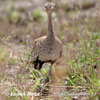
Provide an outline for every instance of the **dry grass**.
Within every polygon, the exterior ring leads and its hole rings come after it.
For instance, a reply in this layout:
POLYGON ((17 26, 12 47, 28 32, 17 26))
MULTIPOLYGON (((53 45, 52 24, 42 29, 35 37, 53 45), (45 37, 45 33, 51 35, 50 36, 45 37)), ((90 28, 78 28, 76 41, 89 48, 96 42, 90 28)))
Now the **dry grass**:
MULTIPOLYGON (((35 95, 34 100, 41 100, 39 99, 48 100, 73 100, 74 97, 81 100, 99 100, 100 98, 99 93, 100 95, 100 62, 99 64, 100 56, 99 58, 100 52, 100 33, 99 35, 100 28, 99 30, 100 24, 100 18, 98 6, 95 1, 91 9, 90 7, 91 3, 90 4, 86 3, 86 6, 82 5, 87 9, 82 9, 81 10, 79 6, 74 6, 74 8, 69 10, 66 10, 69 8, 65 8, 65 6, 62 2, 61 5, 58 1, 57 6, 58 4, 58 11, 53 20, 54 24, 55 35, 59 37, 63 44, 63 54, 62 58, 58 60, 54 66, 53 65, 52 82, 49 84, 45 84, 39 80, 41 78, 36 77, 36 80, 32 79, 35 77, 34 76, 30 71, 32 70, 28 67, 27 63, 29 56, 32 41, 36 38, 37 38, 46 34, 46 31, 47 23, 45 20, 46 17, 44 13, 42 16, 40 12, 36 10, 34 14, 32 15, 36 16, 30 21, 29 17, 27 18, 23 21, 19 20, 18 22, 14 23, 10 21, 8 16, 5 16, 5 18, 1 18, 0 23, 0 99, 5 100, 28 100, 33 98, 32 96, 28 96, 27 93, 29 92, 34 93, 38 93, 47 92, 47 96, 36 96, 35 95), (19 90, 22 94, 24 92, 27 94, 24 96, 11 96, 11 93, 19 94, 18 93, 19 90), (88 93, 92 94, 88 96, 81 95, 77 95, 77 93, 88 93), (88 9, 86 8, 89 4, 89 8, 88 9), (69 95, 71 93, 74 95, 69 95), (60 11, 59 9, 60 6, 60 11)), ((16 14, 15 15, 15 17, 19 17, 16 14)), ((47 73, 46 69, 43 70, 47 73)), ((73 6, 75 4, 73 3, 72 3, 73 6)), ((12 10, 11 13, 14 13, 12 10)), ((69 5, 72 7, 71 4, 69 5)))

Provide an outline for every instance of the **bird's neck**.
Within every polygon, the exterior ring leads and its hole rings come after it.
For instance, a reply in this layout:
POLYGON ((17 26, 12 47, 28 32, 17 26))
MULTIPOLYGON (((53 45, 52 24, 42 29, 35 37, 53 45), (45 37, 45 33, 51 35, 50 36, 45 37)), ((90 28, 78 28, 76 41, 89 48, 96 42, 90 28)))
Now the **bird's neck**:
POLYGON ((54 38, 54 35, 52 22, 52 14, 50 14, 52 13, 48 14, 48 29, 47 38, 54 38))

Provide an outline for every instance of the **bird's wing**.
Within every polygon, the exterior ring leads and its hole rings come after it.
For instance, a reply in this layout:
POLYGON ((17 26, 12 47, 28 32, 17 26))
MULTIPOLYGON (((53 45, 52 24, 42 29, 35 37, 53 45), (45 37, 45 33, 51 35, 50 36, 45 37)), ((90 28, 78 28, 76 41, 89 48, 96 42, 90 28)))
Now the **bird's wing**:
POLYGON ((37 40, 34 40, 32 46, 30 58, 31 63, 32 62, 36 60, 38 56, 38 50, 37 52, 38 44, 37 46, 38 42, 37 40))
POLYGON ((39 56, 39 52, 41 45, 42 41, 46 38, 46 36, 42 36, 44 37, 41 37, 33 41, 33 45, 31 46, 33 46, 31 52, 31 61, 35 61, 38 57, 39 56))

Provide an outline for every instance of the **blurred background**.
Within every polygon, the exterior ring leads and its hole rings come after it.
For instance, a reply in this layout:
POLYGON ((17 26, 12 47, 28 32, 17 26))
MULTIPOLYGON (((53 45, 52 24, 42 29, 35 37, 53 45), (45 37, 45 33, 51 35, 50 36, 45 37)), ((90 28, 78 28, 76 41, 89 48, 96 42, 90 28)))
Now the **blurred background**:
MULTIPOLYGON (((5 34, 7 35, 11 33, 15 33, 13 39, 18 43, 26 43, 28 39, 32 38, 33 39, 41 36, 46 34, 47 27, 47 17, 44 11, 44 5, 45 3, 51 1, 49 0, 40 0, 42 1, 36 0, 0 0, 0 37, 2 40, 2 34, 5 35, 5 34)), ((83 24, 82 25, 87 23, 89 24, 87 27, 94 31, 98 30, 98 25, 95 25, 99 23, 98 20, 100 20, 96 17, 99 17, 100 14, 99 9, 100 4, 99 0, 76 0, 78 1, 72 0, 54 0, 52 1, 56 3, 56 12, 53 17, 54 18, 53 22, 54 22, 55 33, 57 33, 56 35, 61 38, 63 42, 71 41, 72 37, 70 33, 69 30, 70 32, 69 26, 70 28, 73 27, 69 25, 73 24, 71 23, 76 24, 72 26, 76 26, 75 28, 80 28, 80 31, 84 31, 81 26, 79 27, 78 26, 79 24, 83 24), (97 23, 94 22, 95 18, 97 22, 97 23), (67 36, 67 35, 69 35, 71 36, 67 36), (92 24, 93 26, 90 25, 92 24), (69 37, 68 39, 66 38, 69 37)), ((82 32, 81 33, 82 35, 82 32)))
MULTIPOLYGON (((86 87, 86 89, 76 89, 76 92, 75 89, 65 88, 65 89, 63 89, 61 88, 59 89, 55 87, 55 88, 51 88, 51 93, 53 93, 58 91, 58 95, 62 91, 64 94, 67 89, 67 91, 70 90, 69 92, 71 91, 71 93, 80 93, 84 91, 84 93, 91 93, 91 94, 96 93, 97 95, 92 95, 92 96, 77 96, 77 95, 73 95, 69 96, 68 95, 60 98, 62 98, 61 100, 99 100, 100 99, 100 60, 99 54, 100 55, 100 0, 0 0, 0 84, 1 84, 1 87, 0 87, 0 98, 1 98, 1 100, 15 100, 15 97, 17 98, 16 100, 29 100, 30 97, 19 97, 18 98, 16 96, 12 98, 12 97, 9 96, 10 95, 6 96, 7 92, 8 94, 11 93, 13 91, 14 92, 18 90, 20 90, 20 91, 31 91, 32 92, 35 91, 34 86, 36 82, 31 81, 32 79, 29 75, 30 75, 29 72, 26 71, 27 68, 26 63, 28 61, 30 52, 30 50, 32 46, 32 42, 33 40, 41 36, 43 36, 46 35, 47 32, 47 24, 48 24, 47 16, 44 10, 44 4, 48 2, 55 2, 56 5, 55 13, 54 12, 52 18, 53 19, 53 27, 54 27, 55 35, 62 41, 62 44, 63 44, 63 57, 59 61, 56 62, 56 64, 54 66, 57 68, 53 71, 53 83, 52 84, 58 83, 56 85, 60 85, 63 84, 65 86, 83 86, 86 87), (9 87, 9 84, 17 84, 19 86, 9 87), (6 85, 2 86, 2 84, 8 84, 8 85, 5 86, 6 85), (74 98, 74 96, 76 96, 77 97, 77 99, 73 99, 74 98), (25 83, 26 85, 22 87, 22 84, 24 85, 25 83), (87 87, 91 87, 87 89, 87 87), (33 88, 34 90, 32 90, 33 88), (93 87, 96 86, 96 87, 93 87), (33 84, 34 83, 34 85, 33 84)), ((52 97, 54 100, 60 100, 59 97, 52 97)), ((48 98, 47 100, 53 100, 48 97, 47 98, 48 98)), ((44 97, 42 97, 43 100, 46 100, 44 97)), ((34 77, 31 75, 31 77, 34 77)), ((35 99, 38 100, 38 99, 35 99)))

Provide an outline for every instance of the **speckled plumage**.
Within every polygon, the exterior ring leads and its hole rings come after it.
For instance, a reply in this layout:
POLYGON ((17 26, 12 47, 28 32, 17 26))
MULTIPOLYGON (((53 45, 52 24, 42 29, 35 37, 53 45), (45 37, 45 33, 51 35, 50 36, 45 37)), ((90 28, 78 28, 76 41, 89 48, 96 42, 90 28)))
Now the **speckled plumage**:
POLYGON ((50 61, 55 61, 59 58, 61 57, 62 53, 62 45, 60 41, 57 37, 55 39, 51 40, 52 41, 47 40, 46 36, 42 36, 44 37, 41 37, 37 39, 34 41, 31 55, 33 56, 31 58, 34 62, 37 58, 41 61, 47 61, 52 60, 50 61))
POLYGON ((52 22, 51 17, 52 11, 51 9, 54 5, 51 3, 49 3, 45 5, 47 7, 45 7, 47 11, 48 17, 48 30, 47 35, 39 38, 35 40, 34 39, 31 55, 31 62, 32 62, 34 63, 34 67, 37 69, 41 69, 43 64, 46 62, 51 62, 52 65, 56 60, 62 56, 62 44, 60 40, 56 37, 55 37, 52 26, 52 22), (37 66, 39 63, 39 68, 37 68, 37 66))

